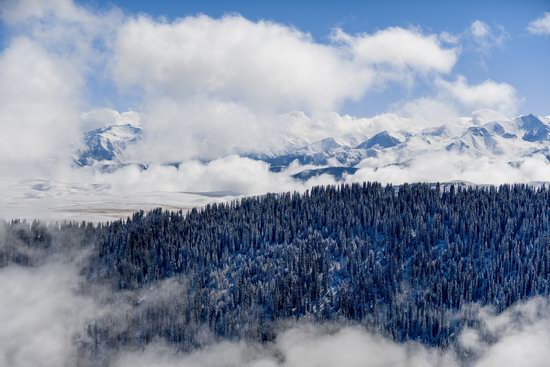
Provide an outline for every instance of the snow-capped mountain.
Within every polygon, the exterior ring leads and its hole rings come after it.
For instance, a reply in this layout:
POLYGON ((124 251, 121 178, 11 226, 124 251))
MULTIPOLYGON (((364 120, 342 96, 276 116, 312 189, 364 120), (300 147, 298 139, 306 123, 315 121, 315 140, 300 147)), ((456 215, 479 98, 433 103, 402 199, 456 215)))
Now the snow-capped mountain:
POLYGON ((445 148, 449 151, 453 151, 451 150, 462 152, 469 151, 477 155, 490 155, 502 153, 498 140, 493 133, 489 132, 485 127, 469 127, 464 134, 451 143, 445 148))
POLYGON ((550 130, 549 121, 547 118, 530 114, 530 115, 518 117, 518 118, 514 120, 514 123, 517 128, 524 132, 522 139, 526 141, 533 142, 537 142, 548 141, 550 137, 550 130))
MULTIPOLYGON (((467 157, 474 159, 483 157, 492 160, 497 160, 513 165, 521 164, 522 160, 538 154, 550 161, 550 118, 531 114, 508 120, 486 122, 479 119, 469 119, 464 124, 435 126, 418 131, 390 130, 382 130, 369 135, 358 133, 354 135, 330 136, 318 141, 310 142, 299 136, 285 136, 282 140, 286 144, 276 151, 246 153, 241 156, 269 163, 271 171, 280 172, 294 165, 289 174, 298 179, 305 179, 323 174, 329 174, 339 179, 347 174, 352 174, 366 162, 372 167, 399 166, 406 166, 419 157, 436 156, 443 154, 467 157)), ((84 137, 85 147, 74 161, 81 166, 96 166, 111 170, 130 163, 126 160, 125 149, 131 144, 139 144, 142 134, 142 129, 129 125, 116 125, 90 131, 84 137)), ((141 167, 146 168, 148 162, 142 162, 141 167)))
POLYGON ((437 126, 425 129, 415 133, 404 131, 381 131, 367 138, 357 145, 343 143, 337 138, 327 138, 310 144, 290 152, 274 156, 257 158, 269 163, 273 171, 281 171, 294 162, 306 166, 303 171, 293 175, 297 178, 306 179, 316 175, 328 173, 338 178, 345 174, 352 174, 356 171, 351 169, 359 166, 362 161, 369 159, 369 164, 381 167, 389 165, 406 166, 419 157, 429 155, 436 156, 441 153, 470 157, 474 159, 483 157, 516 165, 523 160, 538 154, 550 158, 550 118, 534 115, 525 115, 512 120, 477 123, 471 120, 459 129, 455 126, 437 126))
POLYGON ((115 168, 121 165, 128 164, 125 153, 126 148, 131 144, 134 144, 140 140, 142 135, 142 129, 130 124, 114 125, 93 130, 86 133, 83 138, 84 148, 80 150, 74 160, 77 165, 82 166, 88 166, 99 165, 102 169, 115 168))
POLYGON ((399 139, 390 135, 387 131, 383 131, 366 140, 357 146, 356 149, 384 149, 393 147, 401 143, 399 139))
MULTIPOLYGON (((353 167, 364 159, 371 157, 376 157, 385 150, 400 146, 403 143, 400 137, 394 136, 385 130, 369 138, 362 141, 358 144, 352 144, 360 140, 347 137, 347 141, 340 141, 331 137, 309 144, 288 153, 268 157, 262 156, 248 155, 254 159, 258 159, 266 162, 270 164, 273 171, 278 171, 288 167, 291 163, 296 162, 302 165, 306 165, 323 166, 319 168, 334 167, 353 167)), ((324 170, 320 172, 332 172, 335 170, 324 170)), ((407 136, 401 132, 399 135, 407 136)))

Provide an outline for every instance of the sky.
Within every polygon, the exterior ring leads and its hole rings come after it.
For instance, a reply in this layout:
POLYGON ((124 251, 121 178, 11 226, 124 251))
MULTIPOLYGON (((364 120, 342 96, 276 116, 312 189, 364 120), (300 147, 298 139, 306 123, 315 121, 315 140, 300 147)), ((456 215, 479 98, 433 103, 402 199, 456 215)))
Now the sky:
MULTIPOLYGON (((115 0, 110 2, 92 1, 79 3, 92 7, 107 8, 113 5, 133 14, 145 13, 155 17, 165 17, 172 20, 182 17, 203 14, 218 18, 228 14, 239 14, 253 21, 266 20, 288 25, 310 34, 319 43, 330 43, 330 34, 337 26, 349 33, 370 33, 390 27, 417 27, 429 33, 447 32, 456 35, 464 34, 475 21, 483 22, 490 30, 492 39, 485 40, 479 44, 470 40, 463 41, 461 54, 452 72, 466 76, 470 83, 480 83, 487 79, 512 84, 521 100, 518 110, 520 114, 536 113, 549 115, 550 75, 546 69, 550 62, 550 48, 547 37, 532 37, 527 25, 550 9, 550 0, 509 1, 466 1, 452 2, 414 1, 279 1, 275 2, 237 1, 133 1, 115 0)), ((344 103, 343 111, 355 115, 373 115, 387 111, 389 105, 417 96, 428 95, 431 91, 429 83, 419 82, 413 88, 396 85, 385 86, 382 90, 370 91, 360 101, 344 103)), ((99 89, 97 95, 105 92, 99 89)))
MULTIPOLYGON (((446 32, 458 38, 459 56, 448 77, 463 75, 471 84, 480 83, 488 79, 513 86, 518 97, 517 114, 536 113, 549 116, 550 75, 545 67, 550 63, 549 35, 541 34, 535 35, 528 30, 528 24, 550 10, 550 0, 510 1, 472 1, 448 2, 417 1, 303 1, 298 3, 289 1, 266 2, 244 1, 148 1, 138 0, 88 1, 78 0, 77 4, 92 11, 110 11, 116 6, 128 16, 146 15, 156 19, 164 18, 171 21, 200 14, 204 14, 217 19, 229 14, 238 14, 252 21, 266 20, 294 28, 311 36, 315 42, 331 45, 331 35, 336 27, 350 34, 372 33, 391 27, 416 28, 427 34, 439 34, 446 32), (472 36, 471 27, 477 20, 487 31, 486 35, 478 39, 472 36)), ((408 100, 433 94, 434 88, 430 80, 416 80, 414 84, 388 83, 382 87, 369 90, 357 100, 344 100, 339 111, 357 116, 370 116, 388 111, 391 107, 408 100)), ((139 109, 139 101, 126 93, 121 93, 111 81, 96 77, 88 80, 88 101, 90 107, 108 106, 118 110, 139 109)), ((13 32, 3 21, 0 31, 0 44, 5 48, 13 32)), ((16 0, 3 0, 4 5, 16 0)))

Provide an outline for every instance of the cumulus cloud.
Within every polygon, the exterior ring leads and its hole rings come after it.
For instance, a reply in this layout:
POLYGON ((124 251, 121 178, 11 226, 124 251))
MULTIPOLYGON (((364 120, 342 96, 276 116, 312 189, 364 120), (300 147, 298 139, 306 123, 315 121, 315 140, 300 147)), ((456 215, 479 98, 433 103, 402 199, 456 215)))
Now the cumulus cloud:
MULTIPOLYGON (((281 116, 292 110, 301 110, 313 116, 335 110, 346 100, 356 100, 374 87, 389 82, 410 83, 416 73, 445 73, 450 71, 456 62, 458 51, 452 48, 445 48, 436 35, 426 35, 415 29, 392 28, 372 34, 349 35, 341 30, 335 30, 332 44, 319 44, 309 35, 287 26, 265 21, 253 22, 237 15, 215 19, 205 16, 191 16, 170 22, 143 17, 131 18, 119 30, 114 50, 113 75, 120 89, 139 88, 144 94, 142 123, 146 132, 144 140, 147 147, 143 149, 153 162, 162 159, 172 161, 194 158, 210 159, 229 154, 251 151, 271 151, 284 144, 287 137, 298 130, 289 120, 281 116), (409 45, 397 47, 397 43, 409 45)), ((304 134, 297 137, 308 139, 304 134)))
POLYGON ((141 117, 142 125, 145 132, 143 145, 130 154, 139 159, 160 163, 193 159, 213 159, 236 153, 273 148, 277 141, 270 141, 269 136, 275 137, 281 134, 281 129, 276 124, 276 117, 271 114, 263 114, 250 110, 246 105, 229 101, 223 101, 197 97, 178 102, 169 98, 150 101, 146 110, 142 112, 141 117))
POLYGON ((545 12, 543 16, 534 20, 530 22, 527 28, 527 29, 531 34, 538 35, 549 35, 550 33, 550 12, 545 12))
POLYGON ((40 0, 20 0, 18 1, 13 1, 3 4, 0 16, 5 23, 12 24, 20 23, 26 21, 30 18, 45 18, 51 16, 59 17, 62 19, 66 19, 82 21, 90 21, 90 15, 84 9, 77 6, 70 0, 54 0, 45 2, 40 0))
POLYGON ((98 109, 95 109, 81 114, 82 127, 86 132, 96 128, 114 125, 119 125, 130 124, 134 126, 140 126, 140 114, 134 111, 119 112, 115 110, 107 108, 102 108, 98 109))
MULTIPOLYGON (((143 122, 148 134, 145 138, 149 159, 179 160, 189 158, 210 158, 242 151, 271 150, 282 142, 276 137, 287 132, 294 127, 285 123, 276 115, 265 113, 264 106, 273 111, 284 105, 283 112, 293 108, 310 109, 331 109, 347 98, 356 98, 363 94, 373 79, 372 64, 383 65, 420 71, 450 71, 456 60, 456 51, 441 48, 435 36, 425 36, 417 31, 397 28, 371 36, 362 35, 353 40, 362 44, 357 47, 351 45, 351 36, 345 34, 347 41, 338 47, 316 44, 309 36, 291 28, 268 22, 252 22, 238 16, 229 16, 219 19, 201 16, 184 18, 172 23, 161 22, 143 17, 131 20, 119 31, 113 69, 115 77, 121 87, 140 86, 147 96, 143 122), (412 41, 420 46, 398 58, 395 43, 396 39, 412 41), (365 57, 375 49, 372 58, 365 57), (204 47, 207 39, 210 46, 204 47)), ((344 38, 344 32, 338 31, 340 41, 344 38)))
POLYGON ((414 126, 417 126, 421 128, 432 127, 436 121, 440 124, 446 124, 453 123, 456 121, 460 114, 454 103, 443 98, 431 97, 422 97, 405 102, 402 106, 397 105, 397 111, 400 115, 408 117, 413 122, 414 126))
POLYGON ((416 29, 406 29, 398 27, 391 27, 372 34, 366 34, 350 35, 340 29, 336 29, 332 36, 333 40, 348 45, 351 53, 357 62, 369 65, 389 65, 401 69, 409 69, 421 72, 427 72, 434 71, 440 73, 447 73, 451 71, 458 58, 458 48, 445 48, 437 35, 425 35, 416 29))
POLYGON ((502 47, 510 38, 509 34, 503 26, 499 24, 490 25, 482 20, 476 19, 466 29, 457 33, 443 32, 438 36, 441 42, 451 45, 465 53, 474 53, 479 55, 481 66, 487 68, 486 60, 491 54, 494 49, 502 47))
POLYGON ((65 159, 70 152, 70 142, 78 138, 78 128, 77 123, 79 111, 79 93, 83 83, 82 77, 72 65, 62 58, 49 52, 37 42, 25 37, 13 39, 0 55, 0 121, 2 130, 0 136, 0 154, 3 161, 2 172, 24 162, 30 163, 52 158, 65 159))
POLYGON ((106 35, 111 31, 119 18, 116 11, 99 14, 94 13, 67 0, 58 0, 49 2, 28 0, 3 3, 0 19, 10 32, 6 47, 0 51, 0 124, 2 130, 0 136, 0 150, 3 162, 1 171, 5 174, 30 175, 44 175, 56 164, 68 164, 74 145, 78 144, 82 128, 79 124, 79 115, 84 105, 88 78, 93 68, 94 75, 99 75, 104 54, 100 50, 105 44, 106 35))
POLYGON ((472 85, 467 82, 466 78, 459 76, 453 83, 439 78, 436 82, 437 87, 465 107, 471 111, 484 108, 495 110, 509 117, 513 117, 517 112, 519 101, 514 87, 506 83, 500 83, 490 80, 486 80, 480 83, 472 85))
MULTIPOLYGON (((74 89, 79 98, 86 94, 86 85, 92 69, 101 79, 103 68, 106 64, 121 93, 142 93, 141 119, 147 133, 145 137, 146 148, 134 155, 149 154, 149 161, 168 161, 195 158, 210 159, 233 153, 254 150, 270 150, 281 143, 281 136, 297 128, 279 115, 296 109, 308 111, 312 114, 336 109, 345 100, 361 98, 368 90, 389 80, 411 83, 411 73, 449 73, 458 59, 458 48, 447 48, 449 37, 426 34, 417 29, 389 28, 370 34, 349 34, 340 29, 334 31, 331 44, 318 43, 309 35, 291 27, 268 21, 253 22, 238 15, 230 15, 217 19, 199 15, 169 21, 141 16, 129 17, 114 9, 100 13, 66 0, 47 2, 20 0, 4 8, 2 18, 5 23, 72 67, 74 74, 69 79, 82 81, 74 89), (98 43, 99 47, 87 46, 98 43)), ((106 124, 137 121, 137 116, 99 109, 82 115, 80 131, 106 124)), ((50 139, 53 148, 69 138, 50 139)), ((60 130, 69 130, 67 125, 57 121, 60 130)), ((76 121, 74 115, 65 119, 76 121)))
POLYGON ((436 94, 408 100, 396 104, 392 107, 395 113, 406 118, 410 121, 408 129, 414 131, 414 127, 423 128, 446 124, 454 125, 463 116, 467 116, 477 111, 483 111, 484 117, 493 116, 495 120, 503 120, 510 119, 516 116, 521 100, 517 95, 515 88, 508 83, 498 82, 489 79, 477 84, 470 84, 465 77, 459 75, 453 82, 439 77, 436 78, 434 84, 436 94))
POLYGON ((465 50, 477 53, 480 59, 480 65, 485 68, 487 68, 486 61, 491 55, 494 49, 501 47, 509 40, 510 36, 503 26, 498 24, 490 25, 480 20, 474 20, 467 30, 462 33, 460 37, 463 42, 465 50))
POLYGON ((8 27, 9 33, 13 38, 22 35, 32 39, 50 52, 56 54, 72 64, 74 69, 79 69, 83 73, 92 73, 95 80, 100 79, 103 73, 102 66, 107 56, 110 41, 123 18, 122 13, 115 8, 99 11, 79 5, 71 0, 54 0, 50 1, 32 0, 19 0, 8 2, 1 7, 0 14, 0 20, 8 27))
POLYGON ((467 32, 473 41, 481 52, 487 54, 491 48, 496 47, 502 46, 509 37, 503 26, 499 25, 491 26, 484 22, 479 20, 475 20, 470 26, 468 32, 467 32))
POLYGON ((251 110, 240 104, 201 98, 196 98, 190 101, 179 103, 169 100, 160 100, 150 105, 146 111, 140 114, 140 120, 144 129, 144 142, 129 149, 129 155, 133 161, 142 161, 160 163, 185 161, 190 159, 213 160, 229 155, 255 152, 260 153, 275 153, 297 148, 328 137, 341 138, 345 140, 349 137, 360 140, 384 130, 417 130, 420 124, 415 123, 408 119, 389 113, 366 118, 362 118, 331 112, 315 112, 307 114, 300 111, 278 114, 266 114, 251 110))
POLYGON ((470 29, 473 36, 477 38, 483 38, 487 36, 490 33, 489 26, 485 23, 481 21, 477 20, 471 24, 470 29))
POLYGON ((315 42, 309 35, 289 27, 266 21, 253 22, 237 15, 215 19, 203 15, 186 17, 172 22, 158 21, 144 16, 128 20, 119 30, 114 50, 113 75, 120 87, 139 87, 151 95, 169 96, 181 100, 197 95, 204 95, 224 100, 244 102, 249 105, 271 109, 331 109, 347 98, 356 99, 361 97, 370 84, 373 76, 371 71, 356 65, 341 54, 338 49, 315 42))

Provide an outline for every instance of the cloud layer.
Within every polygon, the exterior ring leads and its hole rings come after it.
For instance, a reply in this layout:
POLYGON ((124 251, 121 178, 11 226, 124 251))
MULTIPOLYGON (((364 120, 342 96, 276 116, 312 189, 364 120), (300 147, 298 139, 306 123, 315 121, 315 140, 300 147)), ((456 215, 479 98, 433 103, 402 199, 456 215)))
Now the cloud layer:
MULTIPOLYGON (((347 367, 417 366, 448 366, 501 367, 522 365, 532 367, 545 366, 550 357, 547 346, 550 341, 550 309, 548 299, 534 298, 497 314, 490 308, 470 304, 453 317, 466 318, 476 322, 461 331, 455 344, 445 349, 433 348, 414 343, 397 343, 357 326, 331 323, 327 324, 293 323, 279 331, 275 342, 264 344, 243 341, 231 342, 216 342, 189 353, 179 352, 175 346, 152 340, 143 350, 126 349, 112 354, 111 365, 119 367, 134 366, 184 367, 205 366, 304 367, 340 366, 347 367)), ((78 272, 78 257, 69 257, 64 254, 55 254, 40 260, 35 267, 8 266, 0 269, 0 321, 3 325, 0 331, 0 363, 14 367, 41 366, 70 366, 90 363, 89 355, 79 350, 79 343, 86 341, 85 326, 101 315, 122 320, 136 307, 136 298, 148 302, 170 302, 170 297, 180 297, 184 284, 173 279, 136 293, 112 294, 106 289, 95 289, 92 293, 82 287, 83 281, 78 272)))

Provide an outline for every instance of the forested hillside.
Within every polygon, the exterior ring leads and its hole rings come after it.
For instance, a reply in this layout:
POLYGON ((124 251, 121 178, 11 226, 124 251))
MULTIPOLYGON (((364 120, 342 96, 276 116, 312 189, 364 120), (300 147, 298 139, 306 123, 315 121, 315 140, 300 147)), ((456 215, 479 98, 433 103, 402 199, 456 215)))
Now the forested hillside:
POLYGON ((171 292, 154 302, 137 301, 122 320, 110 317, 99 318, 84 331, 89 337, 84 349, 93 354, 103 354, 122 345, 144 345, 158 336, 187 350, 202 344, 205 331, 218 338, 267 341, 273 339, 279 322, 306 318, 312 321, 348 320, 381 332, 399 341, 412 339, 431 345, 447 345, 467 318, 453 317, 453 313, 469 303, 493 305, 500 311, 517 301, 537 295, 548 295, 550 276, 550 189, 522 185, 491 187, 417 184, 394 186, 366 183, 350 185, 316 187, 305 193, 270 194, 225 204, 215 204, 186 213, 158 211, 135 213, 131 219, 100 226, 83 223, 52 226, 14 222, 7 225, 0 257, 0 266, 12 262, 32 266, 29 256, 7 245, 9 241, 24 242, 29 250, 50 246, 51 238, 77 237, 89 247, 91 253, 82 270, 89 284, 107 284, 121 294, 145 289, 170 278, 177 280, 171 292))

